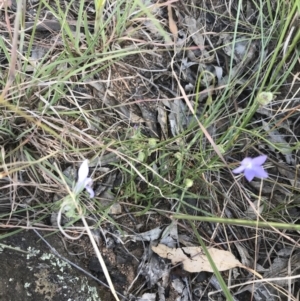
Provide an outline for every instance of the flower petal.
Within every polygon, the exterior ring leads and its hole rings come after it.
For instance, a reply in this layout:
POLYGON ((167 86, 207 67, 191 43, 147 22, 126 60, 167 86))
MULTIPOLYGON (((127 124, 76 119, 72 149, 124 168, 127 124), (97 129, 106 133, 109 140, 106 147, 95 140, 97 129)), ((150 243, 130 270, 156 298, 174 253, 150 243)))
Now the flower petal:
POLYGON ((81 165, 78 171, 78 179, 77 183, 80 184, 78 183, 83 183, 86 179, 88 175, 89 171, 88 161, 86 158, 81 165))
POLYGON ((84 187, 90 195, 90 198, 93 198, 95 194, 93 189, 92 188, 93 180, 91 178, 87 178, 86 180, 85 178, 84 187))
POLYGON ((245 174, 246 179, 250 182, 252 181, 256 174, 256 172, 254 170, 250 169, 245 169, 244 176, 245 174))
POLYGON ((248 165, 252 165, 252 161, 253 159, 249 157, 244 158, 241 162, 241 165, 245 167, 250 166, 248 165))
POLYGON ((245 170, 245 167, 242 165, 237 168, 233 170, 231 171, 236 174, 241 173, 245 170))
POLYGON ((268 173, 265 171, 263 167, 259 166, 258 168, 258 166, 254 168, 253 169, 255 173, 255 176, 259 178, 266 178, 268 177, 268 173))
POLYGON ((252 165, 260 166, 260 165, 264 164, 267 158, 267 156, 266 155, 263 155, 256 157, 252 159, 252 165))
POLYGON ((93 183, 93 180, 89 177, 90 178, 86 178, 84 182, 84 187, 88 186, 91 187, 93 183))
POLYGON ((85 188, 90 195, 90 198, 93 198, 95 194, 93 189, 89 186, 86 186, 85 188))

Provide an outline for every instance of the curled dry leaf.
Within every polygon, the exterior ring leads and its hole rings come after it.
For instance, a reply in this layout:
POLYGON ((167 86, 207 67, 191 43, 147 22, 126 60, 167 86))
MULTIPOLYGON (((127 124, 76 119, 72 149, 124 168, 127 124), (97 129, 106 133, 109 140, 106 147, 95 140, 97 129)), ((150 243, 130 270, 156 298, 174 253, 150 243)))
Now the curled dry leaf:
MULTIPOLYGON (((162 244, 158 244, 157 246, 152 246, 152 250, 160 256, 164 258, 170 259, 173 265, 180 263, 184 264, 183 265, 183 269, 187 271, 192 273, 204 271, 213 272, 212 268, 207 257, 201 247, 190 247, 174 248, 170 248, 162 244)), ((236 267, 243 266, 234 256, 233 254, 228 251, 226 251, 214 248, 208 248, 208 252, 209 252, 215 264, 219 271, 224 271, 236 267)))

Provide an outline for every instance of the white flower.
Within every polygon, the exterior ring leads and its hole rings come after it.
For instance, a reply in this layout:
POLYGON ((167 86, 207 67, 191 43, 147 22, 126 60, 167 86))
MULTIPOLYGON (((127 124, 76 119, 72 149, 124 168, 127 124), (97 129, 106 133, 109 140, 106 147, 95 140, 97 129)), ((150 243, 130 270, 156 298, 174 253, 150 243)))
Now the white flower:
POLYGON ((88 159, 84 160, 80 167, 78 171, 78 179, 76 184, 73 190, 74 193, 76 194, 80 193, 83 189, 86 189, 92 199, 94 196, 94 192, 91 186, 92 186, 93 182, 91 178, 88 177, 89 170, 88 163, 88 159))

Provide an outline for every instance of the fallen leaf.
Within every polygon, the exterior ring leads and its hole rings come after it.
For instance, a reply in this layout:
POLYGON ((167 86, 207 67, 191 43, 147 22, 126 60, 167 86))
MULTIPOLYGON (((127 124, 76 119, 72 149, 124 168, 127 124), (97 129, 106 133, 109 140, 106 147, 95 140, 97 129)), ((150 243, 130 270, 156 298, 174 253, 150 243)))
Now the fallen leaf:
MULTIPOLYGON (((152 246, 152 250, 156 253, 161 257, 171 260, 172 264, 175 265, 179 263, 183 263, 183 269, 187 271, 192 273, 204 271, 213 272, 212 268, 207 257, 201 247, 190 247, 174 248, 170 248, 162 244, 158 244, 157 246, 152 246)), ((235 258, 233 254, 228 251, 221 250, 216 248, 208 248, 208 252, 209 252, 215 264, 219 271, 224 271, 236 267, 243 265, 235 258)))
POLYGON ((176 278, 172 280, 172 286, 175 290, 180 296, 180 297, 175 300, 178 301, 176 300, 185 301, 191 300, 189 298, 189 288, 183 280, 179 278, 176 278))
POLYGON ((198 47, 199 51, 200 49, 202 54, 201 61, 201 62, 206 64, 211 62, 214 61, 215 55, 214 53, 209 53, 206 48, 205 43, 205 27, 202 23, 191 17, 187 16, 186 16, 184 20, 184 22, 191 37, 194 42, 198 47))
POLYGON ((173 221, 168 227, 166 227, 161 236, 160 243, 169 247, 172 248, 176 247, 178 240, 177 222, 173 221))
POLYGON ((164 228, 162 227, 158 227, 151 230, 141 233, 139 233, 135 235, 126 235, 133 241, 153 241, 159 239, 161 236, 162 231, 163 233, 164 228))

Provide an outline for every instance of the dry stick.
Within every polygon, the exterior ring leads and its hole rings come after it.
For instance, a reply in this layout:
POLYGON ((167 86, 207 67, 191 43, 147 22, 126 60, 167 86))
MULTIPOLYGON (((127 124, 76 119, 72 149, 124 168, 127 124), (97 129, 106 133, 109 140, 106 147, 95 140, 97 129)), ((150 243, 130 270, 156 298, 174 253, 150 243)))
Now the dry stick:
MULTIPOLYGON (((7 5, 4 7, 5 11, 5 20, 7 27, 8 33, 11 40, 13 40, 11 27, 10 24, 10 20, 8 14, 8 9, 7 11, 8 5, 7 5)), ((1 6, 0 10, 2 8, 1 6)))
POLYGON ((14 26, 14 30, 12 47, 11 52, 11 58, 9 70, 8 77, 5 87, 2 92, 1 94, 1 98, 3 101, 10 87, 13 82, 15 77, 15 73, 17 57, 17 49, 19 32, 19 28, 20 20, 22 9, 22 2, 24 2, 20 0, 18 1, 17 2, 17 9, 14 26))

